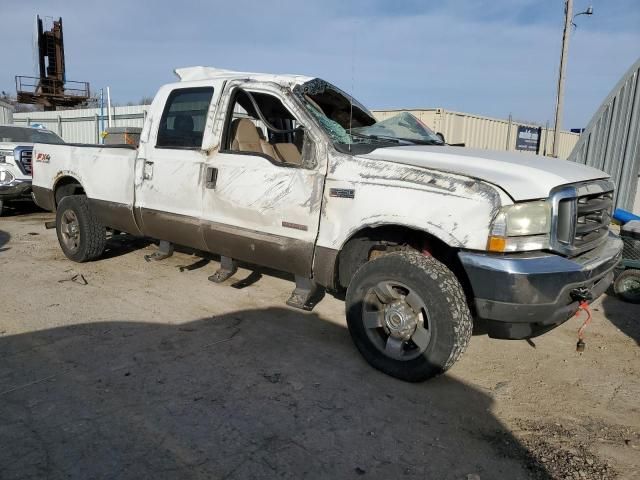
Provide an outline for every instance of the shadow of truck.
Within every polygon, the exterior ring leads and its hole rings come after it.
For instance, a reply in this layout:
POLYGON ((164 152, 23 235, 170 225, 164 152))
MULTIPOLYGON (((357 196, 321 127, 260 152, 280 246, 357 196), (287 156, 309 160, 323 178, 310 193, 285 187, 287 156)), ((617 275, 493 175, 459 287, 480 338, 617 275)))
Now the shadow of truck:
POLYGON ((343 328, 312 315, 279 308, 242 311, 175 325, 126 322, 87 323, 0 338, 0 469, 3 478, 273 478, 410 478, 465 479, 476 472, 482 478, 550 478, 545 470, 491 413, 491 397, 447 375, 422 384, 403 383, 371 369, 357 354, 343 328))

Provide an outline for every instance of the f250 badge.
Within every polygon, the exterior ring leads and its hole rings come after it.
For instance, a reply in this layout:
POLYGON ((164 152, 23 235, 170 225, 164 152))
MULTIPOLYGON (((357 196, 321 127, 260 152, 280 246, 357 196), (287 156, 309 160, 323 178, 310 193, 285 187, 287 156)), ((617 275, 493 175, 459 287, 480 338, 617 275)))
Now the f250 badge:
POLYGON ((35 160, 37 162, 45 163, 49 163, 50 159, 50 154, 46 153, 38 152, 35 160))

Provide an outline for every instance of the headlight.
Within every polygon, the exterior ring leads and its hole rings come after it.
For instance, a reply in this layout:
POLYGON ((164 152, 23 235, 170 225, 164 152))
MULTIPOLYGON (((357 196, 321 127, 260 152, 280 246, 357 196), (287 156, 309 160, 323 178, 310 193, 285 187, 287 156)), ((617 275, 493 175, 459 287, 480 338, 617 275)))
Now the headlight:
POLYGON ((0 150, 0 163, 6 163, 6 157, 13 156, 13 150, 0 150))
POLYGON ((551 208, 547 201, 536 201, 516 204, 503 207, 493 220, 490 231, 488 242, 488 250, 498 252, 510 252, 545 249, 549 247, 549 239, 551 208))
POLYGON ((5 170, 0 170, 0 185, 11 183, 14 179, 15 177, 9 172, 5 170))

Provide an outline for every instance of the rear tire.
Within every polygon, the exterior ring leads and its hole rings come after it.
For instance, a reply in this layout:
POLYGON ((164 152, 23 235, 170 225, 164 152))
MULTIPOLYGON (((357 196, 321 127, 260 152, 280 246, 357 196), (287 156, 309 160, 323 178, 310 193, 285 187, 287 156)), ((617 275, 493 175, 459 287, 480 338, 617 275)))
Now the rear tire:
POLYGON ((90 208, 86 196, 82 195, 65 196, 57 206, 56 219, 56 229, 59 242, 66 257, 73 261, 80 263, 96 259, 102 255, 106 245, 106 228, 98 220, 90 208))
POLYGON ((391 253, 368 262, 356 272, 347 290, 346 303, 348 327, 355 345, 367 361, 375 368, 389 375, 406 381, 415 382, 423 381, 438 375, 450 368, 466 349, 472 334, 473 322, 462 287, 453 273, 444 265, 432 257, 411 251, 391 253))
POLYGON ((614 291, 618 297, 627 302, 636 304, 640 304, 640 270, 629 268, 621 273, 614 282, 614 291))

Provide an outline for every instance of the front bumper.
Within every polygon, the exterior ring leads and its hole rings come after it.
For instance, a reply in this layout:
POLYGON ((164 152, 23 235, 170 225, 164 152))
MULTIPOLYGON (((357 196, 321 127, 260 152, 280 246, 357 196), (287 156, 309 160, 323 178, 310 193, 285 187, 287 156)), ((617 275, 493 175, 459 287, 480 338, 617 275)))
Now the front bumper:
POLYGON ((31 192, 32 186, 32 181, 24 179, 14 179, 13 181, 5 185, 0 185, 0 200, 9 200, 29 196, 31 192))
POLYGON ((605 243, 590 251, 573 258, 541 252, 524 254, 500 255, 462 251, 459 256, 469 279, 473 291, 477 317, 486 320, 488 335, 494 338, 520 339, 538 336, 561 324, 576 313, 579 303, 570 292, 580 288, 587 288, 595 299, 607 290, 613 279, 613 270, 621 258, 622 240, 611 232, 605 243))

